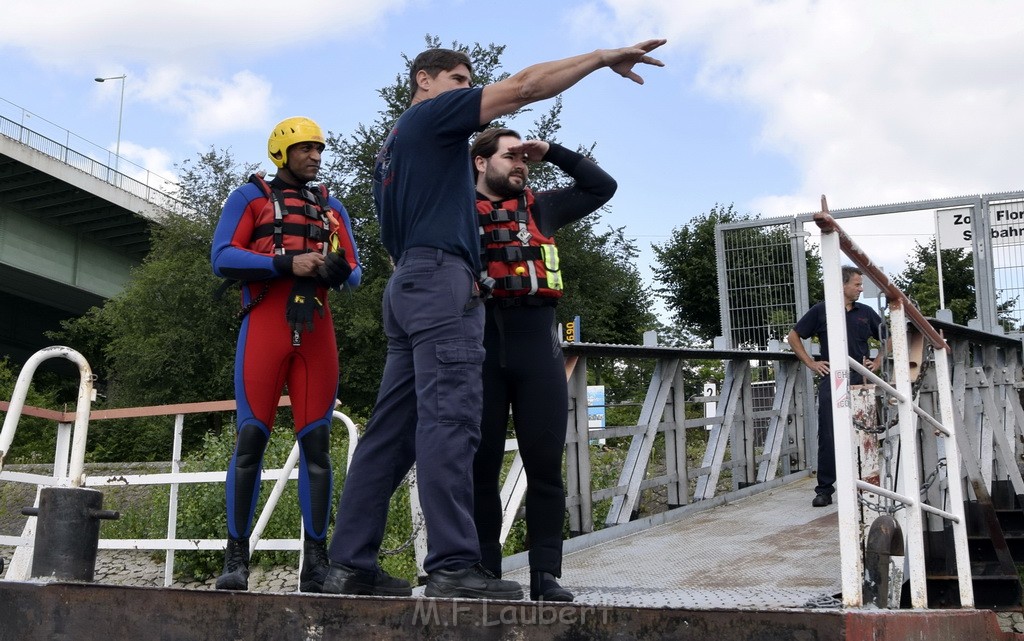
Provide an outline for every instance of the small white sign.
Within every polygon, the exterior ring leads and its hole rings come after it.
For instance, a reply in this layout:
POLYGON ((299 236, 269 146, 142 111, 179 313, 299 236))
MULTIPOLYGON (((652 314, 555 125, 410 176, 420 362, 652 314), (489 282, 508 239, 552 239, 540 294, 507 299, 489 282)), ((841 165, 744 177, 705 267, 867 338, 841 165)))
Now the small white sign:
POLYGON ((966 207, 953 209, 936 210, 936 228, 938 235, 938 246, 942 249, 969 248, 973 247, 971 219, 974 208, 966 207))
MULTIPOLYGON (((706 401, 704 405, 704 415, 706 419, 717 415, 717 401, 706 401)), ((707 397, 716 397, 718 393, 716 382, 709 382, 704 384, 702 396, 707 397)), ((706 429, 711 429, 709 425, 706 429)))

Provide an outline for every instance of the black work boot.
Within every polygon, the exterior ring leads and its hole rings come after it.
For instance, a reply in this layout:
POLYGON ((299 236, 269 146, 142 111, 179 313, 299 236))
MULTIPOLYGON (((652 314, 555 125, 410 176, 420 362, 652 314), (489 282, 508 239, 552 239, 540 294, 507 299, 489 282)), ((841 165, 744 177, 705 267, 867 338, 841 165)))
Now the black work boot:
POLYGON ((825 493, 817 493, 812 501, 812 506, 817 507, 824 507, 829 505, 833 502, 831 494, 825 493))
POLYGON ((522 586, 515 582, 496 578, 488 571, 479 564, 473 566, 456 570, 439 570, 429 573, 424 593, 428 597, 455 598, 473 598, 514 600, 523 598, 522 586))
POLYGON ((329 561, 325 541, 316 541, 308 538, 304 540, 303 561, 300 576, 300 591, 308 593, 322 593, 322 587, 329 570, 329 561))
POLYGON ((372 571, 361 570, 337 563, 332 562, 322 588, 322 592, 332 594, 366 595, 385 596, 411 596, 412 591, 411 584, 406 580, 394 577, 379 569, 372 571))
POLYGON ((530 599, 536 601, 546 601, 569 602, 574 601, 574 595, 568 590, 559 585, 554 575, 548 572, 540 571, 531 571, 530 578, 530 599))
POLYGON ((239 539, 229 538, 226 547, 224 569, 222 575, 216 580, 216 589, 223 590, 247 590, 249 573, 249 538, 239 539))

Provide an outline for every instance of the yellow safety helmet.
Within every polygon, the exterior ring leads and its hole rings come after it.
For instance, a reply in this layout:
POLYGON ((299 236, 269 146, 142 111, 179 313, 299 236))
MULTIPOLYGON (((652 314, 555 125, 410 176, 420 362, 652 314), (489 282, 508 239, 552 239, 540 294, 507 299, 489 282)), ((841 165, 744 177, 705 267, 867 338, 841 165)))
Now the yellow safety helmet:
POLYGON ((277 124, 271 133, 268 142, 268 154, 273 163, 279 168, 283 167, 287 161, 287 151, 290 146, 302 142, 315 142, 325 146, 325 138, 319 125, 309 118, 301 117, 293 117, 284 120, 277 124))

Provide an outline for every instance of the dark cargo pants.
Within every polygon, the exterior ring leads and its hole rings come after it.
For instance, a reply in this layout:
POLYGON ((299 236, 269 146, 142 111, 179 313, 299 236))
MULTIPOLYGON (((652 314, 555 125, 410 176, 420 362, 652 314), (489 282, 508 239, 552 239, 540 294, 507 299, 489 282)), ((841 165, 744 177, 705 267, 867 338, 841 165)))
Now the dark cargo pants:
POLYGON ((402 254, 383 296, 383 322, 388 341, 387 361, 373 414, 355 451, 338 506, 337 521, 329 552, 330 560, 364 570, 376 570, 391 496, 413 463, 417 461, 417 488, 428 531, 428 553, 423 566, 426 572, 467 567, 479 561, 480 551, 473 519, 473 459, 479 443, 482 396, 483 330, 484 308, 475 294, 476 276, 465 259, 433 248, 413 248, 402 254))

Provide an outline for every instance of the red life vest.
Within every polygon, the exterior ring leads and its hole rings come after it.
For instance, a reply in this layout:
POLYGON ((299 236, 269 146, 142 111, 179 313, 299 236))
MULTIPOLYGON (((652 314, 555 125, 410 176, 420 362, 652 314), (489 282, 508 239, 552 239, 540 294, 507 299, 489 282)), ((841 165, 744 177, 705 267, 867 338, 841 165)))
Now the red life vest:
POLYGON ((484 267, 482 275, 494 279, 493 296, 500 299, 513 299, 523 297, 539 297, 552 302, 563 295, 558 253, 554 240, 540 232, 531 213, 535 197, 528 188, 518 198, 507 200, 497 204, 485 199, 476 202, 481 238, 481 256, 484 267))
POLYGON ((356 268, 356 256, 349 233, 342 229, 339 214, 329 206, 326 186, 318 184, 311 189, 306 187, 281 189, 273 188, 258 174, 252 174, 249 181, 259 186, 267 198, 258 214, 250 248, 260 253, 295 254, 318 252, 325 254, 340 247, 345 249, 347 261, 352 268, 356 268))

